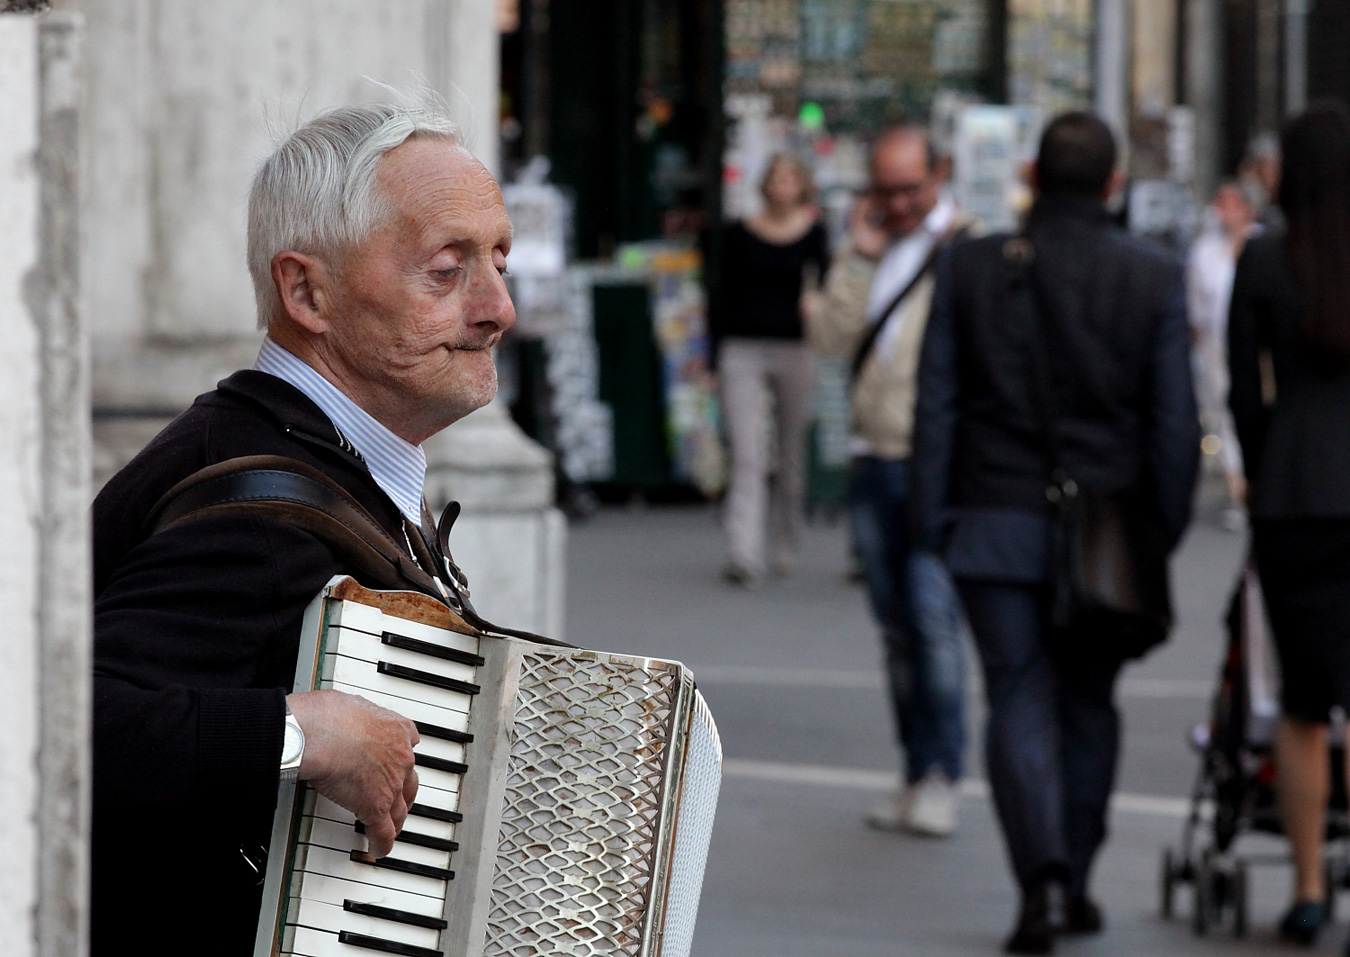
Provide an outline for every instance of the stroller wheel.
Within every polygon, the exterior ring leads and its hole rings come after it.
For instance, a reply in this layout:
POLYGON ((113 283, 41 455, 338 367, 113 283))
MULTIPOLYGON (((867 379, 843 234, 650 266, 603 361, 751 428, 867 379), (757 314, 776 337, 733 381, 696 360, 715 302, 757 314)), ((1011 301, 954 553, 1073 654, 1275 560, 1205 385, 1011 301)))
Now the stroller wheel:
POLYGON ((1326 918, 1328 924, 1335 919, 1337 890, 1345 885, 1345 874, 1337 861, 1327 860, 1324 865, 1324 875, 1326 899, 1326 918))
POLYGON ((1172 848, 1165 848, 1162 857, 1160 880, 1161 904, 1161 914, 1164 919, 1170 919, 1173 915, 1174 893, 1177 876, 1177 872, 1174 862, 1172 848))
POLYGON ((1206 934, 1215 916, 1212 880, 1212 868, 1210 856, 1206 851, 1197 866, 1193 886, 1193 900, 1192 923, 1194 932, 1198 935, 1206 934))
POLYGON ((1235 936, 1242 938, 1246 936, 1248 927, 1248 896, 1249 890, 1247 865, 1245 861, 1237 860, 1234 865, 1229 891, 1231 901, 1233 909, 1233 928, 1235 936))

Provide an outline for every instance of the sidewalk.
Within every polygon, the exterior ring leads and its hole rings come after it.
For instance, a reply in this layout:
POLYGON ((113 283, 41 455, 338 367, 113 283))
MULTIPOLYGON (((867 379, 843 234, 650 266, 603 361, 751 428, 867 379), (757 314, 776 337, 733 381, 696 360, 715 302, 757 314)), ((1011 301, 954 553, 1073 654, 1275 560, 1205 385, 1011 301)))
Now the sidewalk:
MULTIPOLYGON (((727 763, 694 950, 696 957, 857 957, 995 954, 1011 925, 1017 903, 987 796, 980 762, 978 681, 971 686, 971 746, 960 832, 950 840, 929 840, 872 832, 861 823, 865 810, 894 786, 896 760, 881 682, 878 647, 859 587, 846 583, 843 525, 809 526, 803 564, 795 576, 752 591, 733 589, 718 578, 724 548, 713 508, 683 506, 606 509, 569 532, 568 639, 581 645, 683 660, 692 667, 718 721, 727 763)), ((1217 624, 1242 553, 1244 538, 1201 522, 1191 532, 1174 568, 1180 628, 1170 645, 1127 674, 1120 694, 1127 727, 1112 837, 1099 863, 1095 889, 1107 913, 1108 931, 1100 937, 1065 942, 1057 952, 1072 955, 1340 953, 1346 930, 1336 927, 1314 951, 1279 947, 1271 930, 1284 906, 1289 873, 1285 866, 1254 868, 1250 936, 1239 942, 1223 927, 1200 939, 1189 930, 1189 888, 1178 890, 1176 917, 1166 923, 1159 915, 1159 854, 1178 837, 1197 762, 1184 743, 1189 727, 1205 717, 1224 640, 1217 624)), ((1281 844, 1267 840, 1261 849, 1278 852, 1281 844)))

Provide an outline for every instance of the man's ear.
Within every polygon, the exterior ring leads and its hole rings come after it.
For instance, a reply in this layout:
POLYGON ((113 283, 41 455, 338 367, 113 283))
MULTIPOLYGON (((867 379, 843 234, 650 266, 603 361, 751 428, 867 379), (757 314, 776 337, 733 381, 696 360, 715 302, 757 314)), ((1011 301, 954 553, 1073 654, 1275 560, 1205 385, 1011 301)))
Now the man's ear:
POLYGON ((1037 167, 1034 161, 1026 161, 1021 166, 1021 177, 1024 183, 1034 194, 1038 189, 1038 176, 1037 167))
POLYGON ((1121 194, 1126 185, 1127 179, 1126 173, 1122 170, 1118 168, 1113 171, 1111 176, 1108 181, 1102 197, 1103 203, 1110 204, 1113 198, 1121 194))
POLYGON ((329 323, 328 310, 331 285, 331 274, 322 262, 310 256, 293 251, 284 251, 275 255, 271 262, 271 276, 283 309, 289 318, 311 333, 321 334, 327 331, 329 323))

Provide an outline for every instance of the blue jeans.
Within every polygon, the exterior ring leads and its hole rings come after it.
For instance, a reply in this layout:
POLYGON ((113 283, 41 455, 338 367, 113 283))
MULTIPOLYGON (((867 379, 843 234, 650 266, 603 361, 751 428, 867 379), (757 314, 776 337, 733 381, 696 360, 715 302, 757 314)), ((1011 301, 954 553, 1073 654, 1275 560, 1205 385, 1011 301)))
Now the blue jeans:
POLYGON ((912 548, 908 513, 910 486, 909 462, 864 456, 853 459, 851 472, 849 510, 854 542, 865 577, 872 612, 881 626, 889 689, 897 736, 905 754, 906 780, 912 784, 936 768, 955 781, 962 776, 965 741, 964 702, 964 656, 959 627, 959 606, 950 577, 936 556, 917 552, 912 548))
POLYGON ((1088 654, 1052 653, 1046 638, 1048 596, 1044 585, 1005 584, 958 579, 958 585, 982 664, 989 710, 985 746, 991 793, 1016 877, 1024 890, 1050 878, 1064 880, 1071 895, 1086 895, 1092 862, 1106 837, 1108 804, 1114 781, 1120 737, 1120 721, 1114 702, 1114 686, 1123 662, 1088 654))

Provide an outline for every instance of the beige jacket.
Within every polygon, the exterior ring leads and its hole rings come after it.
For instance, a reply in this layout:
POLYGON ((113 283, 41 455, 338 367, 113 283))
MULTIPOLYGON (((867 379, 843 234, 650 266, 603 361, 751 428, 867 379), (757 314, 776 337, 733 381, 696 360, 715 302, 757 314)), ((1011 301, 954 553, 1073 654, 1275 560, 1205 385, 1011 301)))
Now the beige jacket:
MULTIPOLYGON (((914 287, 889 322, 900 324, 898 338, 883 361, 874 347, 864 364, 852 391, 853 430, 870 446, 873 455, 887 459, 907 459, 911 454, 917 366, 934 287, 932 271, 914 287)), ((805 312, 806 335, 815 348, 824 354, 852 359, 869 328, 866 306, 878 263, 856 253, 850 244, 843 249, 827 273, 822 296, 805 312)))

